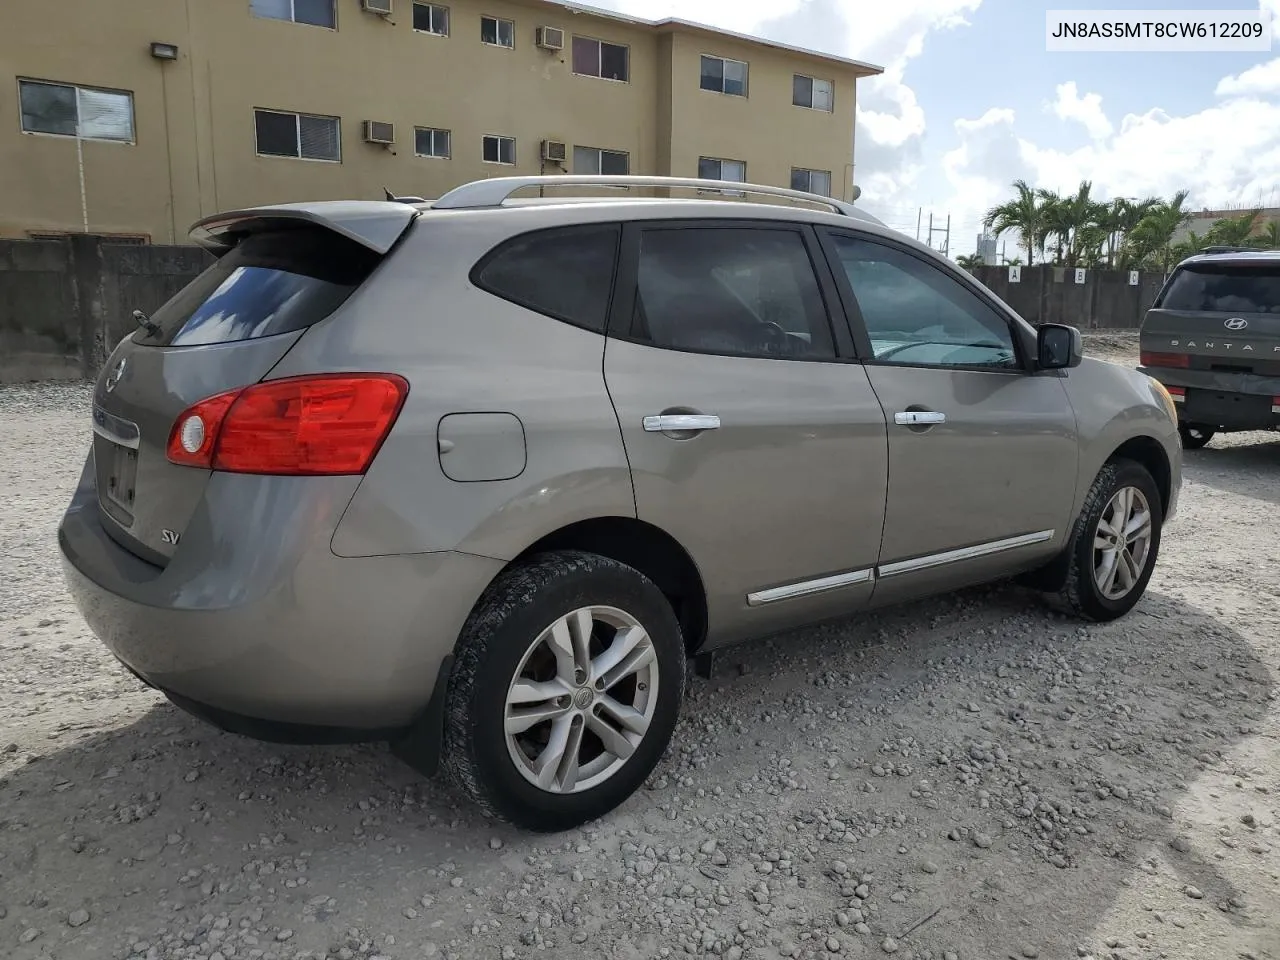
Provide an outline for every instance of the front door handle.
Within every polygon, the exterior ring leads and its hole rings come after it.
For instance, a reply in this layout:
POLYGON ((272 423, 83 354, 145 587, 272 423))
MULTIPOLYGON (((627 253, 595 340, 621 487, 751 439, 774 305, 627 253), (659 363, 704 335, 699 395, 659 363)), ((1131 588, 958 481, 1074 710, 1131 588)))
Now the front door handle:
POLYGON ((720 418, 714 415, 688 414, 663 414, 665 415, 647 416, 643 418, 643 429, 647 432, 677 433, 682 432, 713 430, 720 428, 720 418))
POLYGON ((907 411, 895 413, 894 420, 897 425, 909 426, 939 424, 946 422, 946 415, 940 412, 928 411, 907 411))

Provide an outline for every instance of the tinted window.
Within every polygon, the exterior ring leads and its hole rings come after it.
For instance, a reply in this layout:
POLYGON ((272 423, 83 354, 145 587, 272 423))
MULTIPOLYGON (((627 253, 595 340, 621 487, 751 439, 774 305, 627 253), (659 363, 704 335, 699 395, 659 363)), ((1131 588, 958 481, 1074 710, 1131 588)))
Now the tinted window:
POLYGON ((320 321, 336 310, 370 273, 380 259, 368 249, 329 231, 303 228, 251 235, 220 259, 150 317, 161 329, 157 336, 137 337, 142 344, 185 346, 246 340, 300 329, 320 321))
POLYGON ((475 278, 476 285, 498 296, 530 309, 587 329, 604 332, 613 284, 619 233, 618 225, 593 225, 528 234, 510 241, 480 265, 475 278))
POLYGON ((870 338, 875 359, 885 362, 916 365, 954 365, 1017 366, 1017 354, 1008 321, 966 287, 939 269, 899 249, 866 240, 837 235, 834 240, 840 262, 847 275, 870 338))
POLYGON ((1206 264, 1180 268, 1175 274, 1159 305, 1168 310, 1234 313, 1280 313, 1280 263, 1270 265, 1248 264, 1206 264))
POLYGON ((801 233, 792 230, 725 228, 648 229, 642 233, 634 335, 656 346, 738 356, 823 359, 835 357, 825 305, 801 233))

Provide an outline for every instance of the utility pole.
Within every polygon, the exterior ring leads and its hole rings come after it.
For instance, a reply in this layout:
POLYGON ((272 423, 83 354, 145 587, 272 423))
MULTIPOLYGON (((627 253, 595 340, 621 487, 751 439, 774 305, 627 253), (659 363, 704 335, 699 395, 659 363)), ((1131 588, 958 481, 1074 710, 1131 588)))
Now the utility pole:
POLYGON ((916 230, 915 239, 919 242, 920 236, 920 232, 922 212, 922 207, 918 209, 917 226, 916 230))
POLYGON ((944 238, 944 248, 943 250, 944 256, 949 256, 950 226, 951 228, 951 216, 948 212, 946 231, 944 238))
POLYGON ((927 245, 949 256, 950 223, 951 217, 948 212, 946 227, 933 227, 933 215, 931 211, 929 220, 927 245), (941 248, 934 247, 933 240, 933 236, 935 232, 945 234, 941 248))

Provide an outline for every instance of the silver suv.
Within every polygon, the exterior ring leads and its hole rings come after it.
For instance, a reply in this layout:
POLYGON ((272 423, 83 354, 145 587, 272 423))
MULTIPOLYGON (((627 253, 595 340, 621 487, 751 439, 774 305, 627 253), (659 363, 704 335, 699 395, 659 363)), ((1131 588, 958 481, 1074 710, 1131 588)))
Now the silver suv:
POLYGON ((58 534, 69 586, 89 625, 122 663, 178 705, 228 731, 286 741, 382 740, 425 775, 443 765, 467 794, 494 814, 533 830, 563 830, 607 813, 639 787, 663 754, 675 729, 688 667, 739 641, 988 581, 1019 576, 1074 613, 1099 621, 1123 616, 1143 595, 1180 488, 1181 456, 1174 405, 1163 387, 1138 371, 1082 358, 1080 333, 1064 325, 1034 329, 963 271, 842 201, 758 185, 663 178, 536 177, 481 180, 429 202, 331 202, 246 209, 200 221, 191 235, 220 259, 115 348, 95 388, 92 451, 58 534), (516 191, 591 187, 586 197, 512 199, 516 191), (698 191, 689 199, 635 197, 640 188, 698 191))

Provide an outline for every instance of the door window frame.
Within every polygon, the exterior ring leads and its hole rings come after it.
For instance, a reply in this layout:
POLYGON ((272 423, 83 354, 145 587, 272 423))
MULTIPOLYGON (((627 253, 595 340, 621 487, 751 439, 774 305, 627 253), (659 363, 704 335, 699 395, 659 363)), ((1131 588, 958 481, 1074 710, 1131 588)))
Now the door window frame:
POLYGON ((607 337, 659 350, 715 356, 733 360, 776 360, 794 363, 858 363, 859 357, 847 318, 841 323, 842 300, 835 279, 817 233, 811 224, 797 221, 747 218, 656 218, 624 222, 613 298, 606 333, 607 337), (635 334, 635 305, 638 293, 639 261, 642 237, 645 231, 711 229, 768 230, 792 233, 800 236, 816 279, 835 355, 828 357, 778 357, 728 354, 710 350, 660 345, 635 334))
POLYGON ((993 298, 991 294, 969 276, 944 264, 937 263, 895 239, 852 228, 817 226, 816 232, 842 304, 849 331, 862 362, 866 365, 1024 375, 1058 371, 1039 371, 1034 364, 1037 335, 1032 327, 993 298), (841 260, 835 241, 837 237, 881 245, 918 261, 922 266, 936 270, 965 288, 1007 324, 1018 359, 1017 367, 997 367, 980 364, 941 364, 877 359, 859 304, 841 260))

